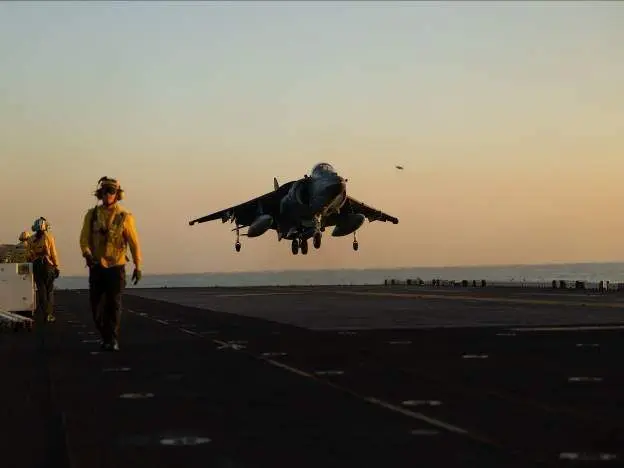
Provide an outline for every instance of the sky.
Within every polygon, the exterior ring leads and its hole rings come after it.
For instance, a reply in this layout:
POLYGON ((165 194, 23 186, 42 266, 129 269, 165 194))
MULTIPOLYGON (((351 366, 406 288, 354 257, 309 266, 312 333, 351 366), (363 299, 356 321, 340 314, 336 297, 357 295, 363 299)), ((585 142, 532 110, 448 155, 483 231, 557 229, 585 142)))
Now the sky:
POLYGON ((117 177, 127 193, 123 205, 135 215, 142 246, 145 274, 332 268, 370 268, 601 261, 623 261, 624 143, 624 5, 619 2, 285 2, 21 2, 0 2, 0 176, 0 243, 12 243, 39 216, 47 217, 56 238, 62 275, 86 275, 78 240, 85 212, 97 202, 92 193, 101 176, 117 177), (303 176, 319 161, 330 162, 348 181, 348 194, 401 219, 399 225, 367 221, 358 232, 359 252, 352 251, 352 236, 332 239, 327 230, 321 249, 293 257, 288 241, 277 242, 275 231, 253 239, 242 238, 242 251, 236 254, 231 226, 218 221, 190 227, 187 221, 273 190, 273 176, 283 182, 303 176))

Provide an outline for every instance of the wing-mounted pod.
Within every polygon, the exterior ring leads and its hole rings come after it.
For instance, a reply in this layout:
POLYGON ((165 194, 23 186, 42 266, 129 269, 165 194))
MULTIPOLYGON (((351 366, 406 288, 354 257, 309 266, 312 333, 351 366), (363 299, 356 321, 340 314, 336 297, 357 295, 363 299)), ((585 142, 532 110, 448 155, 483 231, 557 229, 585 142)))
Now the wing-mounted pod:
POLYGON ((333 230, 331 235, 334 237, 339 237, 348 235, 354 232, 361 227, 364 222, 366 218, 365 215, 358 213, 352 213, 343 217, 336 225, 333 230))
POLYGON ((255 219, 249 227, 246 233, 247 237, 256 237, 260 236, 266 232, 273 224, 274 219, 271 215, 267 214, 261 214, 255 219))

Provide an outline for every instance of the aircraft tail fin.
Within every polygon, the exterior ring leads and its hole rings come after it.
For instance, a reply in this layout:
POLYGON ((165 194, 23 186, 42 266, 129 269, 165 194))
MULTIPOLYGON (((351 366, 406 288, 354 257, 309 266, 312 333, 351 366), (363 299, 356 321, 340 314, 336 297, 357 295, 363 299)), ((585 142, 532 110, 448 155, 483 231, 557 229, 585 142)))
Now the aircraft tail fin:
POLYGON ((276 177, 274 177, 274 190, 278 190, 279 186, 279 184, 276 177))

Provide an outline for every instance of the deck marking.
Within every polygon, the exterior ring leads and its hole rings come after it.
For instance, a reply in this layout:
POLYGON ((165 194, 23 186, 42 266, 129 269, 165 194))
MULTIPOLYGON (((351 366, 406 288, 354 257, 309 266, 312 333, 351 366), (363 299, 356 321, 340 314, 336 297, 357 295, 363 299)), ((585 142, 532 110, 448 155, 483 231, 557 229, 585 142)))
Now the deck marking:
POLYGON ((211 297, 242 297, 263 296, 267 296, 290 295, 305 295, 305 293, 289 292, 267 292, 265 293, 242 293, 220 294, 210 294, 206 296, 211 297))
POLYGON ((564 305, 580 307, 609 308, 624 308, 624 303, 604 302, 578 302, 557 300, 537 299, 529 299, 502 297, 461 295, 453 296, 436 294, 414 293, 367 292, 343 291, 338 291, 334 294, 347 295, 354 295, 388 297, 392 297, 408 299, 436 299, 456 301, 466 301, 497 302, 523 304, 542 305, 564 305))
POLYGON ((584 377, 570 377, 569 376, 568 381, 573 382, 599 382, 603 380, 601 377, 588 377, 582 376, 584 377))
POLYGON ((160 445, 171 446, 192 446, 209 443, 211 439, 203 437, 187 436, 181 437, 165 438, 160 440, 160 445))
POLYGON ((119 398, 126 399, 139 399, 150 398, 154 397, 154 393, 124 393, 119 396, 119 398))
MULTIPOLYGON (((393 412, 409 417, 469 438, 478 442, 497 447, 503 448, 500 444, 490 439, 486 436, 482 435, 425 415, 421 413, 415 412, 387 402, 378 398, 362 395, 350 389, 318 377, 295 367, 290 366, 269 358, 254 354, 248 351, 243 351, 241 345, 231 344, 222 340, 211 339, 212 343, 216 344, 221 349, 228 348, 237 351, 241 351, 245 354, 279 368, 329 387, 352 396, 358 399, 393 412)), ((126 309, 128 312, 136 314, 132 309, 126 309)), ((196 335, 199 339, 205 339, 200 335, 196 335)), ((146 317, 151 320, 155 320, 149 317, 146 317)))
POLYGON ((589 325, 585 326, 554 326, 534 327, 516 328, 512 328, 509 330, 520 332, 543 331, 600 331, 617 330, 624 329, 624 325, 589 325))

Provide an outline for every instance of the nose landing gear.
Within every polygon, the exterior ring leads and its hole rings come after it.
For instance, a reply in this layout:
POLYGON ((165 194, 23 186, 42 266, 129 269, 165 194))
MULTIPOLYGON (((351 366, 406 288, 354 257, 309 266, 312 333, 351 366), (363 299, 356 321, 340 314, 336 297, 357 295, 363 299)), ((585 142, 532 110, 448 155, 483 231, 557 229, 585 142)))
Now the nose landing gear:
POLYGON ((235 248, 236 252, 240 252, 241 248, 240 238, 239 227, 237 223, 235 230, 236 232, 236 237, 235 248))
POLYGON ((353 250, 356 251, 358 250, 359 246, 356 235, 354 232, 354 238, 352 246, 353 246, 353 250))

